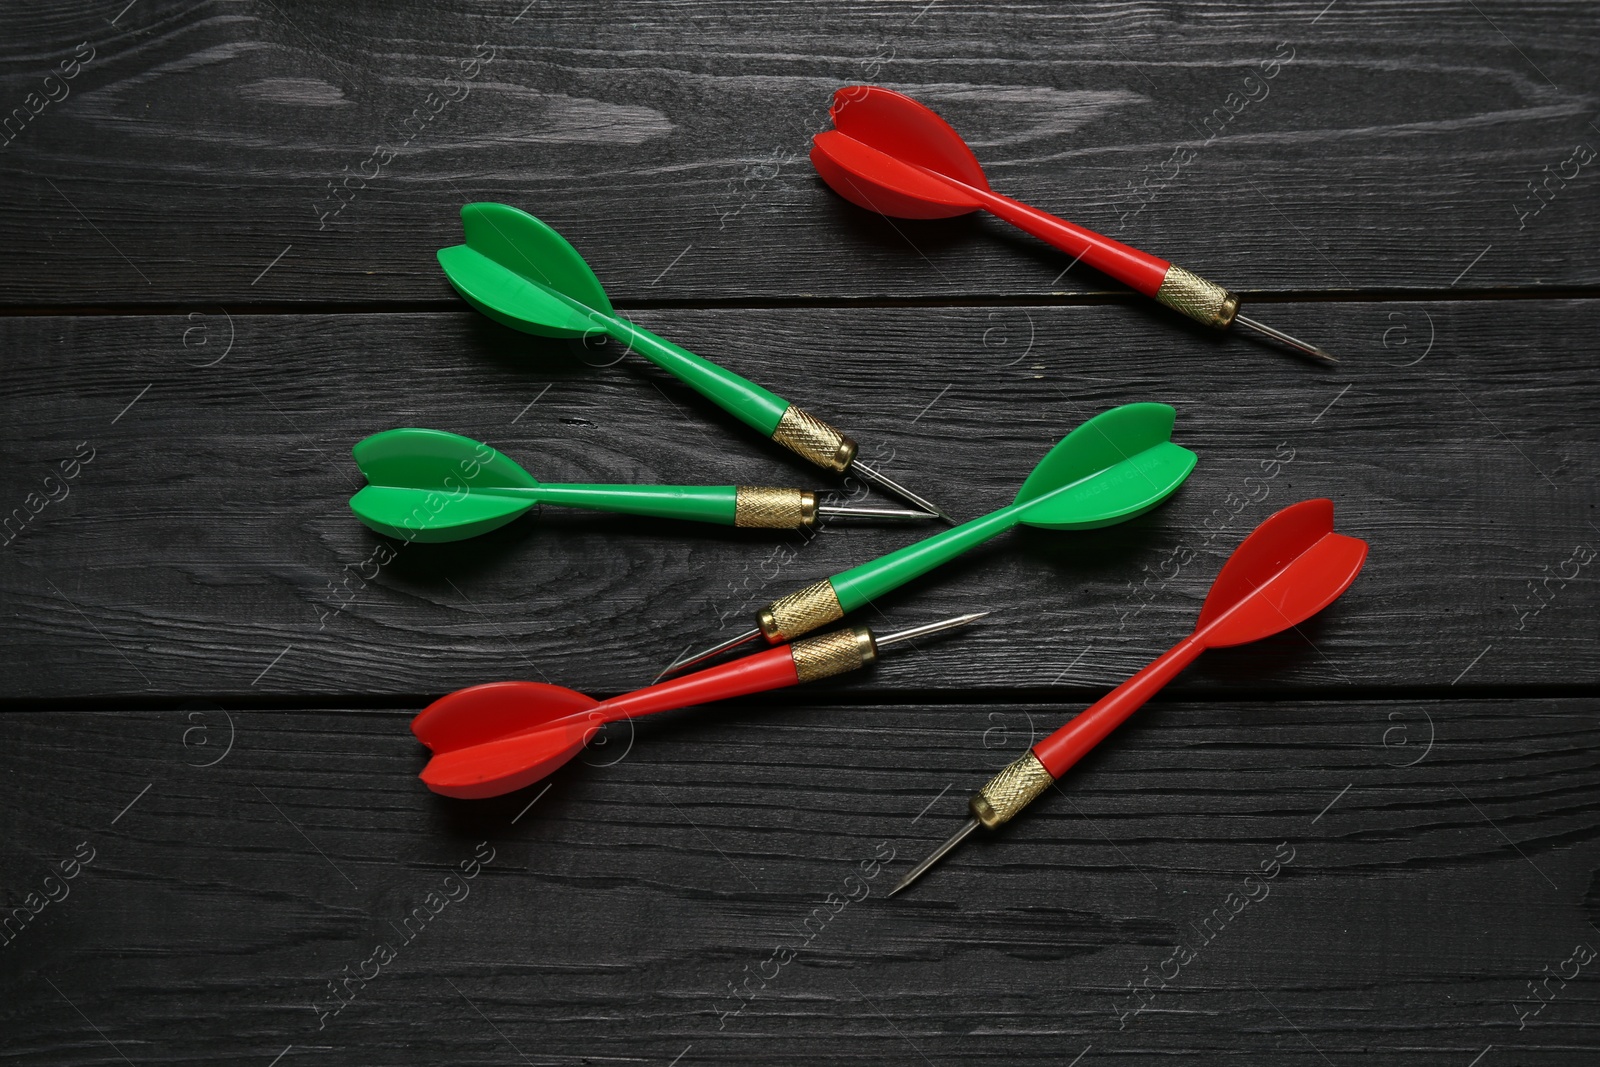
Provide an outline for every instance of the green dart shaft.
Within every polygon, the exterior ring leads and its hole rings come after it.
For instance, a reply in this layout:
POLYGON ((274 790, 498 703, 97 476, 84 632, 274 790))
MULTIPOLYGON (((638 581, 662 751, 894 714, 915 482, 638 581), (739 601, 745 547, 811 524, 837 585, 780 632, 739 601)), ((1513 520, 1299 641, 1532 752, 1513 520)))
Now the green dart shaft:
POLYGON ((785 414, 792 406, 788 401, 741 376, 707 360, 621 317, 592 312, 592 317, 607 335, 675 377, 769 439, 775 433, 785 414))
POLYGON ((561 484, 541 483, 537 489, 512 491, 546 505, 594 509, 618 513, 694 521, 734 526, 739 488, 734 486, 680 486, 561 484))
POLYGON ((952 524, 955 520, 937 505, 857 459, 858 443, 838 429, 749 380, 660 337, 626 319, 593 311, 591 317, 604 325, 606 333, 672 375, 765 436, 817 466, 838 473, 851 471, 873 484, 952 524))
POLYGON ((826 580, 833 590, 842 610, 848 613, 938 567, 1016 525, 1030 504, 1012 504, 840 573, 826 580))
POLYGON ((626 319, 593 311, 591 317, 602 324, 606 334, 671 374, 737 418, 790 451, 820 467, 839 473, 850 471, 949 523, 955 521, 937 505, 856 459, 857 443, 838 429, 749 380, 660 337, 626 319))
POLYGON ((621 317, 591 308, 558 291, 548 290, 583 315, 597 329, 676 378, 763 435, 820 467, 841 473, 850 468, 931 513, 949 519, 937 506, 855 461, 858 444, 847 435, 772 392, 621 317))
POLYGON ((776 600, 758 612, 757 628, 769 641, 788 640, 838 618, 915 579, 1020 523, 1026 512, 1040 501, 1015 503, 815 583, 776 600))

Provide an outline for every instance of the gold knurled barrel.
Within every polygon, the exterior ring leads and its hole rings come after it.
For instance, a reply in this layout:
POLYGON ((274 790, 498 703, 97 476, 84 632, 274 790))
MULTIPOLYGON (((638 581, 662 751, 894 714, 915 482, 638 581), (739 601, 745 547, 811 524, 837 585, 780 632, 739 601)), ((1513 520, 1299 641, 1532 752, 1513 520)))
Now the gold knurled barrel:
POLYGON ((857 452, 857 443, 835 428, 792 404, 784 413, 770 439, 817 465, 836 472, 842 472, 849 467, 857 452))
POLYGON ((830 581, 826 579, 774 601, 758 612, 758 627, 770 643, 777 643, 792 639, 841 618, 844 613, 830 581))
POLYGON ((1047 788, 1055 780, 1030 749, 1025 755, 1004 768, 979 790, 969 801, 969 810, 984 826, 992 829, 1008 821, 1047 788))
POLYGON ((873 661, 876 657, 876 646, 869 631, 861 626, 797 641, 790 647, 799 682, 804 683, 855 670, 873 661))
POLYGON ((1238 311, 1239 298, 1228 290, 1176 265, 1170 265, 1155 296, 1156 300, 1198 322, 1219 329, 1229 327, 1238 311))
POLYGON ((737 486, 734 526, 744 528, 794 529, 811 525, 815 520, 817 509, 816 494, 799 489, 737 486))

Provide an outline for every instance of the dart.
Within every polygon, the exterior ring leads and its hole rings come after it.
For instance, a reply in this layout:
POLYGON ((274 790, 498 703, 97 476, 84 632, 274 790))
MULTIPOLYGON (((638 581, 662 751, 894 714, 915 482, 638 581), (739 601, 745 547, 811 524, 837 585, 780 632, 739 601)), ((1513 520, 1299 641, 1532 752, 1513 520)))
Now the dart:
POLYGON ((1362 567, 1369 549, 1366 541, 1333 532, 1334 507, 1329 499, 1312 499, 1285 508, 1264 520, 1234 551, 1209 589, 1193 633, 991 778, 969 801, 970 818, 955 834, 907 874, 889 895, 902 891, 982 825, 991 830, 1009 821, 1205 650, 1252 643, 1296 626, 1334 601, 1350 586, 1362 567))
POLYGON ((856 442, 834 427, 750 381, 680 347, 617 315, 596 276, 578 252, 556 231, 527 212, 499 203, 472 203, 461 208, 466 243, 438 250, 437 257, 452 286, 471 304, 497 322, 520 331, 553 338, 608 337, 650 361, 766 437, 817 466, 839 474, 851 471, 915 506, 954 523, 940 508, 859 460, 856 442))
POLYGON ((832 622, 1018 524, 1049 529, 1089 529, 1121 523, 1154 508, 1181 485, 1196 464, 1196 454, 1170 441, 1176 413, 1170 405, 1137 402, 1112 409, 1089 419, 1052 448, 1026 478, 1011 505, 781 597, 758 612, 755 627, 698 653, 678 658, 657 679, 685 670, 759 638, 775 645, 832 622))
POLYGON ((605 723, 798 685, 858 669, 876 660, 879 650, 968 624, 989 613, 980 611, 878 637, 866 627, 845 629, 805 640, 602 701, 562 687, 542 683, 502 682, 469 687, 441 698, 416 715, 411 732, 434 753, 420 776, 430 790, 447 796, 469 799, 493 797, 520 789, 552 773, 575 756, 605 723))
POLYGON ((922 510, 868 508, 819 504, 816 492, 772 487, 543 484, 491 446, 456 434, 427 429, 401 428, 375 434, 354 445, 353 455, 369 483, 352 497, 349 505, 361 521, 379 533, 409 541, 444 542, 464 539, 498 528, 542 504, 588 508, 612 512, 695 521, 747 528, 794 529, 813 526, 819 519, 854 518, 923 521, 936 517, 922 510))
POLYGON ((839 195, 858 206, 891 217, 930 219, 953 217, 984 209, 1141 293, 1206 326, 1224 330, 1237 322, 1313 358, 1334 364, 1338 360, 1328 352, 1240 314, 1237 294, 1167 261, 992 191, 977 159, 960 135, 933 111, 905 95, 876 86, 846 86, 835 93, 829 112, 836 129, 815 135, 810 158, 820 177, 839 195))

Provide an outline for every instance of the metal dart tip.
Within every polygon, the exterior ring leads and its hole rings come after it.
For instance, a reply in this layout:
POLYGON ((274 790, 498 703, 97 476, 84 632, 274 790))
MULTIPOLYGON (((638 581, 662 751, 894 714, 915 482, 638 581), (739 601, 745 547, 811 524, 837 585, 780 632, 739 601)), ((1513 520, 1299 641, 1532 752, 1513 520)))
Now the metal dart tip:
POLYGON ((874 642, 879 648, 919 637, 967 625, 990 614, 989 610, 962 615, 882 636, 874 635, 874 642))
POLYGON ((831 505, 820 505, 817 509, 817 514, 821 517, 836 518, 858 518, 885 521, 923 521, 939 518, 934 512, 917 509, 886 509, 831 505))
POLYGON ((951 524, 955 526, 956 520, 938 506, 856 459, 852 462, 849 469, 855 471, 867 480, 951 524))
POLYGON ((657 675, 652 684, 679 673, 760 637, 762 632, 756 627, 700 652, 679 658, 657 675))
POLYGON ((980 824, 976 817, 970 817, 960 829, 908 873, 886 896, 891 897, 906 888, 978 828, 980 824))
POLYGON ((1235 314, 1233 321, 1281 342, 1304 354, 1328 363, 1339 363, 1337 357, 1318 347, 1302 341, 1283 332, 1240 314, 1235 314))

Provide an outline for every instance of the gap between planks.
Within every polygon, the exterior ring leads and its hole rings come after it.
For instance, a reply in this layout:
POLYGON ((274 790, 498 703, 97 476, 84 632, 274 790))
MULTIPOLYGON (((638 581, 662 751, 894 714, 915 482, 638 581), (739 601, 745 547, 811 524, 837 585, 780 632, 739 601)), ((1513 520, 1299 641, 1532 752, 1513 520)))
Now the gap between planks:
MULTIPOLYGON (((362 711, 392 713, 425 707, 443 693, 348 693, 326 692, 296 694, 194 693, 139 694, 84 697, 0 698, 0 715, 62 712, 167 711, 176 703, 208 701, 239 711, 362 711)), ((1210 690, 1202 692, 1164 692, 1152 698, 1148 704, 1196 704, 1383 703, 1580 700, 1600 698, 1600 684, 1494 684, 1479 686, 1442 684, 1343 688, 1310 686, 1263 695, 1255 690, 1210 690)), ((1053 688, 989 688, 969 689, 850 692, 789 691, 762 695, 763 707, 867 707, 1006 705, 1064 705, 1090 703, 1109 691, 1104 687, 1053 688)), ((601 700, 621 694, 605 692, 590 694, 601 700)))
MULTIPOLYGON (((1126 292, 1110 291, 1073 294, 1026 293, 1022 294, 973 293, 960 296, 891 298, 800 297, 786 298, 695 298, 615 301, 613 306, 619 311, 690 310, 758 311, 795 309, 844 310, 862 309, 1024 307, 1061 307, 1151 304, 1149 298, 1126 292)), ((0 318, 49 317, 171 316, 189 314, 197 305, 226 306, 231 314, 243 316, 319 315, 419 315, 470 311, 464 303, 455 299, 376 301, 237 302, 203 295, 188 303, 157 303, 0 307, 0 318)), ((1600 300, 1600 286, 1580 287, 1530 287, 1491 289, 1407 288, 1259 292, 1234 290, 1251 304, 1428 303, 1459 303, 1513 300, 1600 300)))

